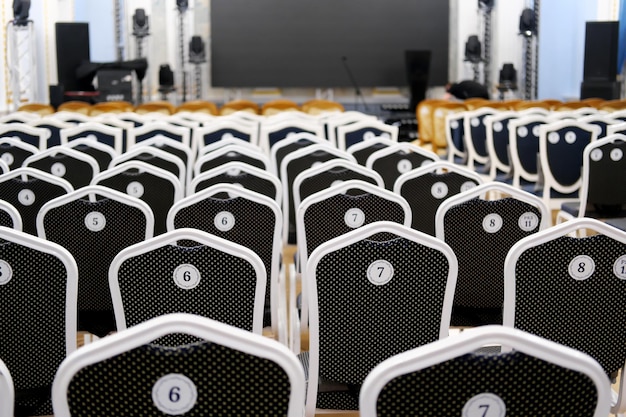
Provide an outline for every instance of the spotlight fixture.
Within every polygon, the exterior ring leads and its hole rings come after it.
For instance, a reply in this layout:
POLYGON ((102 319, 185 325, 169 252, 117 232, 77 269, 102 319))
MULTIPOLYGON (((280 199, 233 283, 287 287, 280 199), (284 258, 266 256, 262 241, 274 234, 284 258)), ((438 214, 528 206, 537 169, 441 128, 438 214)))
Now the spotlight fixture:
POLYGON ((475 64, 482 61, 482 47, 480 41, 476 35, 471 35, 468 39, 465 46, 465 60, 471 62, 475 64))
POLYGON ((479 0, 478 3, 478 7, 486 9, 487 11, 491 11, 493 9, 494 5, 494 0, 479 0))
POLYGON ((30 0, 13 0, 13 7, 14 19, 13 23, 17 25, 22 26, 26 25, 28 21, 30 4, 30 0))
POLYGON ((499 78, 499 88, 511 90, 517 90, 517 71, 512 63, 505 63, 500 71, 499 78))
POLYGON ((522 11, 520 18, 519 29, 521 34, 526 37, 531 37, 537 34, 536 20, 534 10, 527 8, 522 11))
POLYGON ((164 91, 168 92, 173 90, 174 84, 174 74, 169 65, 167 64, 162 64, 159 69, 159 90, 163 92, 164 91))
POLYGON ((145 14, 145 10, 141 8, 137 8, 133 17, 133 35, 139 37, 144 37, 149 35, 149 17, 145 14))
POLYGON ((200 64, 206 62, 206 55, 205 44, 200 36, 192 36, 189 46, 189 62, 195 64, 200 64))
POLYGON ((182 13, 186 12, 188 8, 188 0, 178 0, 176 1, 177 7, 179 12, 182 13))

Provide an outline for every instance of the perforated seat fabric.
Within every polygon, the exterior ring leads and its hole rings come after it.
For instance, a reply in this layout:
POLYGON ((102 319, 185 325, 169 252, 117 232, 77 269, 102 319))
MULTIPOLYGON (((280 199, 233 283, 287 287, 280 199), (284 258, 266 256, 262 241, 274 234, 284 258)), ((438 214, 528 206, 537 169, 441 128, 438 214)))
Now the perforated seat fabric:
MULTIPOLYGON (((11 371, 16 393, 16 415, 51 415, 50 388, 57 369, 66 355, 66 303, 67 271, 62 261, 56 256, 23 245, 2 240, 0 244, 0 259, 8 264, 12 271, 12 279, 0 286, 0 313, 2 317, 2 324, 0 328, 0 357, 11 371)), ((0 279, 6 276, 6 266, 2 265, 0 279)))
POLYGON ((290 127, 285 127, 285 128, 270 132, 269 133, 268 137, 270 148, 280 141, 286 138, 289 134, 298 133, 308 133, 314 135, 317 133, 315 132, 301 128, 301 127, 292 126, 290 127))
POLYGON ((86 144, 82 144, 74 147, 73 148, 90 156, 94 158, 98 163, 99 168, 100 172, 105 171, 109 166, 112 160, 111 154, 93 147, 89 146, 86 144))
MULTIPOLYGON (((515 267, 515 327, 584 352, 595 358, 609 375, 623 367, 626 360, 626 333, 623 328, 626 321, 626 310, 623 305, 626 300, 626 280, 618 278, 614 271, 616 261, 626 253, 626 245, 607 236, 599 235, 580 239, 564 236, 527 249, 520 256, 515 267), (569 273, 571 261, 580 255, 586 255, 594 261, 595 269, 589 278, 582 280, 573 279, 569 273)), ((572 268, 589 268, 582 259, 572 268)))
POLYGON ((351 153, 355 158, 359 164, 365 166, 366 162, 370 155, 379 150, 387 147, 390 145, 383 143, 379 142, 375 142, 370 146, 366 147, 353 152, 351 153))
POLYGON ((267 170, 264 161, 260 158, 256 158, 252 156, 243 154, 235 151, 233 151, 215 157, 215 158, 208 159, 201 163, 199 167, 199 172, 204 172, 230 162, 236 161, 245 163, 260 169, 267 170))
POLYGON ((278 220, 271 208, 266 205, 241 197, 223 199, 214 197, 209 197, 187 207, 181 207, 174 218, 174 225, 175 229, 186 228, 192 228, 201 230, 249 248, 259 256, 265 265, 267 279, 265 297, 265 308, 266 312, 264 322, 268 324, 270 305, 272 266, 275 227, 278 220), (229 212, 235 217, 234 225, 230 230, 224 231, 217 228, 215 224, 216 215, 223 212, 229 212))
POLYGON ((166 178, 161 177, 148 172, 142 172, 132 169, 107 178, 97 180, 97 184, 105 186, 121 192, 126 193, 131 183, 138 182, 143 186, 143 193, 140 199, 148 204, 152 210, 154 215, 154 235, 165 233, 166 229, 166 222, 167 214, 174 203, 176 198, 176 192, 175 185, 166 178))
POLYGON ((146 239, 146 216, 140 209, 112 199, 102 198, 94 203, 86 199, 79 199, 50 209, 43 218, 43 223, 46 239, 59 244, 68 250, 76 261, 79 273, 78 307, 79 329, 103 336, 115 329, 114 317, 108 278, 108 271, 112 260, 123 249, 146 239), (88 229, 85 225, 86 216, 94 211, 103 214, 106 222, 104 229, 96 232, 88 229))
POLYGON ((167 245, 129 258, 120 265, 118 277, 127 327, 146 321, 151 318, 174 312, 185 312, 210 318, 237 327, 252 331, 256 282, 258 278, 252 265, 243 259, 204 245, 191 247, 167 245), (175 269, 188 263, 198 269, 201 279, 196 287, 190 290, 179 288, 173 279, 175 269))
POLYGON ((502 312, 504 293, 504 262, 509 249, 518 241, 538 231, 541 223, 541 213, 535 206, 513 198, 507 198, 493 201, 473 199, 451 207, 446 213, 443 221, 445 241, 453 250, 458 259, 459 270, 454 302, 452 324, 457 325, 495 324, 502 323, 502 312), (491 221, 487 216, 495 214, 501 216, 503 226, 495 232, 488 232, 484 224, 491 221), (520 223, 526 227, 525 219, 529 212, 536 217, 536 221, 529 223, 531 229, 525 230, 520 227, 520 223), (487 316, 472 317, 483 312, 489 313, 487 316))
POLYGON ((67 193, 66 189, 59 185, 51 183, 41 179, 29 177, 27 181, 22 181, 21 176, 17 176, 0 182, 0 199, 4 200, 13 205, 21 215, 23 223, 23 231, 32 235, 37 235, 36 218, 39 211, 44 204, 53 199, 61 196, 67 193), (20 198, 20 193, 23 190, 29 190, 33 192, 35 196, 34 201, 28 199, 20 198))
POLYGON ((395 180, 403 173, 416 168, 423 166, 423 164, 434 160, 422 154, 411 152, 405 152, 401 151, 389 154, 376 159, 372 164, 371 168, 380 174, 384 181, 385 188, 389 190, 393 190, 395 180))
POLYGON ((437 210, 442 202, 447 198, 461 192, 463 187, 468 184, 478 185, 476 181, 456 172, 448 172, 439 174, 431 172, 424 175, 409 179, 403 183, 399 193, 406 199, 410 206, 413 214, 411 228, 418 230, 433 236, 435 235, 435 217, 437 210), (445 194, 442 188, 436 191, 432 188, 442 182, 445 186, 445 194))
MULTIPOLYGON (((495 394, 503 400, 506 406, 506 416, 515 417, 544 416, 593 416, 597 399, 596 389, 591 379, 584 375, 572 370, 566 369, 520 352, 511 352, 495 355, 467 354, 393 379, 381 390, 377 403, 377 415, 381 417, 414 416, 461 416, 466 403, 476 395, 487 393, 495 394)), ((480 412, 489 411, 483 408, 480 412)))
POLYGON ((6 162, 10 169, 15 169, 21 167, 25 159, 35 154, 27 149, 20 148, 7 143, 0 143, 0 158, 6 162))
POLYGON ((155 382, 165 374, 183 374, 194 382, 197 388, 197 399, 194 407, 184 416, 193 417, 218 416, 286 416, 290 397, 290 381, 284 370, 274 362, 208 342, 201 342, 173 349, 152 345, 146 345, 84 368, 72 379, 68 392, 68 400, 72 417, 84 417, 96 415, 124 416, 139 415, 146 417, 164 416, 152 402, 152 389, 155 382))
POLYGON ((345 217, 347 210, 354 208, 358 208, 364 212, 364 224, 385 220, 403 224, 405 220, 405 212, 402 206, 398 203, 370 193, 362 193, 357 195, 341 194, 336 195, 322 201, 311 204, 304 213, 304 224, 306 231, 306 248, 308 256, 321 244, 355 229, 346 224, 345 217))
POLYGON ((15 226, 13 219, 11 216, 11 214, 0 207, 0 226, 11 228, 14 228, 15 226))
POLYGON ((340 182, 350 180, 361 180, 377 186, 376 180, 371 176, 342 167, 340 168, 334 168, 318 173, 303 180, 300 184, 300 201, 302 201, 311 195, 319 191, 325 190, 331 186, 336 182, 340 182))
POLYGON ((229 172, 225 172, 197 183, 195 191, 197 192, 210 187, 210 186, 223 183, 232 184, 240 184, 245 188, 257 192, 270 198, 275 199, 278 191, 273 182, 267 179, 256 176, 246 172, 240 171, 235 175, 229 172))
POLYGON ((75 190, 88 185, 96 173, 91 165, 87 162, 70 156, 65 154, 60 153, 56 155, 51 155, 34 161, 28 162, 28 167, 38 169, 42 171, 56 175, 54 168, 60 164, 64 167, 62 178, 68 181, 75 190))

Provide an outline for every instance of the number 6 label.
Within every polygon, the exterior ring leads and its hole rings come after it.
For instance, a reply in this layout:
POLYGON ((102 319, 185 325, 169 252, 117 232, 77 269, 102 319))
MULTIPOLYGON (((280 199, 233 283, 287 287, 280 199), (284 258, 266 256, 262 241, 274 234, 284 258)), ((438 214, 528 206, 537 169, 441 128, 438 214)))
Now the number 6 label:
POLYGON ((160 378, 153 387, 152 392, 152 399, 156 407, 162 412, 166 414, 175 416, 184 414, 191 410, 195 405, 197 398, 197 389, 193 381, 184 375, 180 374, 169 374, 160 378))
POLYGON ((214 223, 215 227, 220 231, 225 232, 230 230, 234 227, 235 223, 235 219, 232 213, 225 211, 219 213, 215 216, 214 223))
POLYGON ((201 277, 199 270, 193 265, 189 264, 181 264, 174 270, 173 277, 175 284, 182 289, 188 290, 194 288, 200 283, 201 277))
POLYGON ((506 413, 506 407, 504 401, 497 395, 490 393, 482 393, 471 398, 465 405, 462 411, 462 417, 505 417, 506 413))

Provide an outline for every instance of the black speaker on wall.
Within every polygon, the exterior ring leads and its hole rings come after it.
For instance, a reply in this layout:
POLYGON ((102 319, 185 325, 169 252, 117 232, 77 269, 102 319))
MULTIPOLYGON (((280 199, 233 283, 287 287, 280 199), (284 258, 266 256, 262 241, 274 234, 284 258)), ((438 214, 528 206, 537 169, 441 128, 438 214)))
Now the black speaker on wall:
POLYGON ((76 69, 85 61, 90 61, 89 32, 89 27, 88 23, 63 22, 55 23, 56 39, 56 48, 57 66, 58 84, 63 86, 64 91, 68 92, 77 91, 93 91, 93 86, 89 80, 79 80, 76 76, 76 69))
POLYGON ((427 50, 407 50, 405 53, 405 61, 407 80, 410 92, 410 98, 409 111, 414 112, 419 102, 425 99, 426 93, 428 87, 431 57, 431 51, 427 50))
POLYGON ((619 22, 615 21, 607 21, 603 22, 586 22, 586 29, 584 67, 584 81, 615 81, 617 74, 617 58, 618 50, 619 22))

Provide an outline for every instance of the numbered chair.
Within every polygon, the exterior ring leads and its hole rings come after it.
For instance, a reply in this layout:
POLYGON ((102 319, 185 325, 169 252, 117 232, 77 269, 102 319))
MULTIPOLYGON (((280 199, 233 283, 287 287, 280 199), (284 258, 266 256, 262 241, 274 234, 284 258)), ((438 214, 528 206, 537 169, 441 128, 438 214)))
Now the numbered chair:
POLYGON ((111 147, 103 143, 86 138, 71 140, 65 147, 78 151, 90 156, 96 160, 100 172, 105 171, 110 165, 113 159, 120 155, 111 147))
POLYGON ((626 135, 616 134, 593 142, 586 146, 583 155, 582 182, 579 202, 573 203, 564 203, 561 207, 561 211, 568 217, 619 218, 626 217, 626 174, 626 135))
POLYGON ((86 114, 80 113, 73 111, 64 110, 60 105, 56 112, 49 116, 47 116, 64 122, 75 124, 87 123, 91 121, 91 117, 86 114))
POLYGON ((378 120, 366 119, 343 125, 337 127, 337 148, 344 150, 357 143, 371 139, 375 137, 384 137, 393 141, 394 143, 398 141, 399 128, 396 126, 390 125, 378 120))
POLYGON ((373 153, 377 151, 388 147, 397 144, 391 140, 384 137, 375 137, 364 141, 358 142, 348 148, 347 151, 349 154, 353 155, 359 164, 365 166, 368 158, 373 153))
POLYGON ((467 165, 469 169, 475 170, 483 174, 487 174, 490 162, 487 145, 487 135, 485 121, 485 117, 499 113, 499 110, 489 107, 481 107, 466 112, 463 119, 464 127, 465 143, 467 150, 467 165))
POLYGON ((282 161, 286 155, 310 145, 317 144, 328 145, 328 141, 322 137, 315 136, 309 133, 295 133, 290 135, 273 146, 270 152, 270 169, 276 176, 280 177, 280 168, 282 161))
MULTIPOLYGON (((69 253, 57 244, 11 229, 0 227, 0 239, 4 242, 0 246, 0 312, 2 319, 0 330, 0 357, 12 376, 15 392, 15 403, 7 404, 0 400, 0 409, 15 404, 15 416, 35 416, 52 414, 50 395, 53 379, 59 366, 66 356, 76 349, 76 309, 78 273, 75 261, 69 253)), ((0 387, 5 372, 0 371, 0 387)), ((14 416, 3 412, 2 416, 14 416)))
POLYGON ((537 188, 540 178, 539 144, 540 134, 540 126, 550 122, 546 115, 538 115, 532 114, 513 119, 509 123, 509 146, 513 175, 512 186, 534 193, 538 192, 537 188))
POLYGON ((35 127, 20 123, 9 123, 5 124, 0 124, 0 138, 15 138, 40 150, 46 149, 48 139, 51 135, 49 130, 42 128, 35 127))
POLYGON ((251 144, 258 145, 258 125, 253 122, 247 122, 243 120, 226 119, 226 120, 219 119, 211 122, 199 128, 194 129, 192 141, 193 143, 193 151, 197 154, 200 149, 207 145, 229 138, 236 138, 251 144))
POLYGON ((14 416, 14 411, 15 391, 13 381, 10 372, 2 360, 0 360, 0 414, 4 416, 8 416, 10 417, 14 416))
POLYGON ((279 324, 284 324, 286 320, 279 317, 280 303, 286 298, 284 284, 280 282, 280 260, 282 248, 281 232, 282 222, 282 214, 278 205, 274 200, 249 190, 229 184, 216 184, 176 203, 169 212, 167 221, 168 231, 181 228, 192 228, 201 230, 235 243, 249 249, 259 257, 263 263, 264 275, 267 279, 263 286, 261 305, 265 305, 262 318, 263 325, 272 327, 274 336, 285 335, 285 326, 279 328, 279 324))
POLYGON ((0 199, 0 226, 22 231, 22 222, 21 215, 13 205, 5 201, 0 199))
POLYGON ((603 138, 607 136, 609 126, 618 124, 623 122, 622 120, 612 117, 614 116, 610 113, 605 114, 601 113, 596 113, 598 114, 593 114, 579 118, 579 121, 583 123, 595 125, 600 127, 600 132, 597 138, 603 138))
POLYGON ((623 306, 626 301, 626 233, 594 219, 581 218, 571 220, 522 240, 511 249, 507 257, 505 270, 504 325, 520 329, 586 353, 598 361, 607 375, 614 379, 621 369, 620 393, 613 396, 611 413, 616 414, 626 412, 624 370, 626 359, 626 310, 623 306), (584 231, 587 236, 578 238, 576 234, 584 231))
POLYGON ((549 227, 551 220, 550 212, 539 197, 499 182, 490 182, 471 189, 445 200, 436 212, 436 237, 446 242, 453 250, 458 260, 459 268, 452 318, 452 326, 474 326, 488 324, 502 324, 505 258, 510 248, 521 239, 549 227))
POLYGON ((50 137, 49 135, 46 146, 48 148, 62 144, 61 143, 60 130, 70 128, 74 126, 72 123, 70 123, 55 119, 51 117, 43 117, 28 121, 27 124, 33 127, 47 129, 50 133, 50 137))
POLYGON ((199 156, 194 165, 193 169, 194 177, 201 173, 220 166, 229 162, 236 161, 243 162, 260 169, 267 170, 270 164, 269 159, 265 154, 252 147, 233 144, 223 146, 199 156))
POLYGON ((31 121, 40 119, 42 116, 35 113, 23 111, 16 111, 11 113, 10 113, 0 117, 0 123, 3 124, 20 124, 18 123, 26 124, 31 121))
POLYGON ((173 153, 155 146, 132 146, 129 150, 114 159, 110 165, 110 169, 129 161, 141 161, 171 173, 175 176, 183 189, 183 193, 187 183, 188 172, 184 161, 180 157, 173 153))
POLYGON ((139 199, 148 204, 154 216, 154 234, 157 235, 165 232, 167 215, 172 206, 184 196, 183 188, 178 178, 170 172, 147 163, 136 160, 131 160, 101 173, 93 179, 92 185, 101 185, 139 199))
POLYGON ((626 122, 623 122, 608 126, 607 127, 607 135, 620 134, 626 134, 626 122))
POLYGON ((540 126, 540 142, 539 153, 543 183, 542 196, 547 206, 552 209, 559 209, 562 203, 573 201, 577 201, 582 181, 582 167, 583 153, 586 145, 596 140, 600 130, 598 126, 580 123, 576 120, 569 119, 540 126))
POLYGON ((297 209, 302 201, 311 195, 345 181, 354 180, 361 180, 375 185, 384 188, 384 183, 382 177, 376 172, 350 161, 342 159, 337 159, 324 162, 307 169, 298 174, 294 180, 293 187, 293 191, 294 207, 297 209))
POLYGON ((9 172, 0 176, 0 199, 5 201, 12 205, 18 211, 22 221, 23 231, 32 235, 37 235, 36 219, 40 210, 48 201, 73 191, 71 184, 65 180, 54 176, 33 168, 20 168, 9 172))
POLYGON ((42 207, 37 218, 37 228, 39 237, 58 244, 70 252, 77 263, 79 276, 78 310, 79 328, 101 337, 116 329, 114 324, 113 309, 108 280, 108 270, 113 258, 124 248, 152 237, 154 228, 154 220, 152 212, 144 202, 105 187, 97 186, 88 186, 51 201, 42 207))
POLYGON ((39 149, 34 146, 27 143, 23 142, 18 138, 12 137, 0 138, 0 159, 6 164, 9 169, 16 169, 22 167, 23 161, 29 157, 38 153, 39 149))
MULTIPOLYGON (((467 150, 465 144, 464 119, 465 119, 466 111, 459 111, 447 113, 443 121, 444 128, 443 131, 445 133, 447 148, 447 161, 461 165, 466 165, 468 161, 467 158, 467 150)), ((438 111, 444 111, 438 109, 438 111)))
POLYGON ((401 175, 411 170, 439 160, 441 159, 434 153, 419 147, 419 146, 404 142, 382 149, 371 154, 368 158, 366 163, 366 167, 378 172, 382 177, 388 190, 393 190, 394 184, 397 178, 401 175))
MULTIPOLYGON (((411 224, 411 210, 405 199, 400 196, 374 184, 358 180, 348 180, 311 195, 302 201, 298 207, 298 211, 296 216, 298 257, 303 282, 302 293, 302 308, 301 319, 302 327, 306 329, 308 322, 309 308, 306 283, 307 279, 306 274, 308 260, 314 250, 325 242, 368 224, 381 221, 395 222, 407 226, 411 224)), ((295 299, 290 305, 295 305, 295 299)))
POLYGON ((610 397, 609 383, 601 368, 594 359, 577 351, 521 331, 500 326, 486 326, 475 329, 469 329, 459 334, 395 356, 381 363, 367 377, 360 392, 360 417, 420 416, 535 416, 544 415, 557 416, 606 417, 609 412, 608 402, 610 397), (493 345, 506 347, 500 352, 483 353, 480 349, 493 345))
POLYGON ((188 147, 191 147, 191 133, 189 128, 180 126, 173 125, 164 121, 153 121, 131 129, 127 132, 127 145, 129 148, 135 144, 153 137, 159 135, 167 137, 182 143, 188 147))
POLYGON ((155 149, 163 151, 179 158, 182 163, 182 167, 177 160, 171 159, 172 162, 176 164, 176 168, 174 170, 173 165, 170 170, 164 165, 161 166, 178 176, 185 188, 190 184, 192 177, 195 159, 189 146, 167 137, 161 135, 157 135, 149 139, 144 140, 136 144, 125 153, 131 153, 145 146, 151 147, 155 149), (181 178, 181 172, 184 176, 181 178))
POLYGON ((86 123, 82 123, 76 126, 63 129, 60 132, 60 138, 61 144, 67 144, 78 139, 91 139, 111 147, 120 155, 124 150, 124 130, 120 127, 110 126, 103 123, 90 121, 86 123))
POLYGON ((45 172, 68 181, 72 186, 74 190, 88 185, 95 176, 99 173, 100 169, 97 161, 89 155, 64 146, 56 146, 40 152, 27 158, 23 163, 22 167, 33 168, 45 172))
POLYGON ((269 154, 274 145, 286 138, 291 134, 298 133, 308 133, 315 136, 321 137, 325 137, 324 126, 316 120, 307 120, 295 118, 288 114, 289 118, 285 120, 277 120, 273 123, 271 119, 267 120, 261 124, 259 134, 259 144, 264 151, 269 154))
POLYGON ((486 144, 490 162, 489 167, 489 180, 496 180, 508 183, 512 183, 512 168, 509 156, 509 147, 510 143, 509 126, 510 121, 518 117, 516 112, 502 111, 496 114, 490 115, 484 118, 486 137, 486 144))
POLYGON ((214 185, 222 183, 238 185, 266 196, 275 200, 280 207, 282 200, 282 186, 279 179, 274 175, 266 171, 245 163, 236 161, 232 161, 207 171, 201 173, 192 180, 191 184, 188 188, 188 196, 214 185))
POLYGON ((403 174, 395 181, 393 191, 406 199, 413 214, 411 227, 435 237, 435 216, 438 208, 445 199, 485 183, 480 175, 463 167, 444 161, 438 161, 420 168, 413 169, 403 174))
POLYGON ((286 243, 292 244, 296 242, 296 221, 295 216, 296 208, 294 204, 293 191, 293 185, 296 177, 305 170, 324 162, 335 159, 345 159, 355 163, 354 159, 350 154, 327 145, 317 145, 311 145, 290 153, 283 158, 281 164, 279 177, 283 186, 283 241, 286 243))
POLYGON ((172 415, 185 415, 191 417, 218 415, 243 415, 301 417, 304 404, 304 373, 296 358, 285 347, 274 341, 206 318, 183 314, 175 314, 156 318, 86 346, 69 357, 60 369, 53 387, 54 414, 58 417, 77 417, 87 415, 111 415, 124 416, 138 413, 143 416, 172 415), (168 335, 181 333, 196 338, 196 343, 170 347, 156 345, 153 341, 168 335))
POLYGON ((377 121, 376 116, 370 115, 357 111, 344 111, 346 112, 329 115, 324 122, 325 128, 325 136, 333 146, 337 147, 337 130, 339 126, 346 125, 365 120, 377 121))
MULTIPOLYGON (((183 312, 210 318, 255 333, 261 334, 263 326, 264 297, 266 282, 265 268, 261 259, 250 249, 199 230, 181 228, 131 246, 123 250, 112 260, 109 272, 109 282, 118 330, 124 330, 155 317, 178 312, 183 312)), ((177 344, 175 336, 161 342, 170 345, 177 344)))
POLYGON ((314 416, 317 409, 358 410, 358 392, 365 378, 378 364, 390 357, 448 336, 448 329, 457 269, 456 259, 450 248, 439 240, 393 222, 377 222, 359 228, 319 246, 312 254, 307 265, 307 281, 310 297, 310 343, 306 411, 307 416, 314 416))

